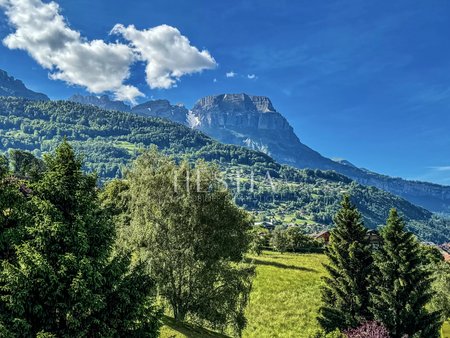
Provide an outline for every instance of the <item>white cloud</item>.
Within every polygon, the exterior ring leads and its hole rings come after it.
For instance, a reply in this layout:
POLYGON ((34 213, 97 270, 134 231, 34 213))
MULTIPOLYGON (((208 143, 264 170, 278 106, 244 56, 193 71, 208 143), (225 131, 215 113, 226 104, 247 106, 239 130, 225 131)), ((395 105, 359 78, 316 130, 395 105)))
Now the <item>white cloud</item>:
POLYGON ((180 77, 184 75, 199 72, 203 70, 215 68, 217 64, 208 51, 204 50, 200 51, 195 47, 190 45, 190 41, 175 28, 167 25, 163 25, 144 30, 138 30, 133 24, 126 27, 118 23, 111 32, 111 34, 119 34, 129 41, 131 46, 143 61, 147 61, 146 72, 148 85, 152 88, 170 88, 175 86, 180 77))
POLYGON ((100 93, 111 90, 117 96, 123 97, 123 93, 128 92, 127 99, 132 101, 135 97, 143 95, 137 88, 122 84, 129 76, 129 66, 136 58, 132 50, 126 45, 115 43, 106 43, 101 40, 88 41, 81 37, 80 33, 70 28, 64 18, 59 12, 59 6, 56 2, 44 3, 39 0, 3 0, 0 4, 4 9, 11 26, 15 28, 15 32, 7 36, 3 41, 4 45, 11 49, 20 49, 26 51, 43 67, 50 70, 50 78, 64 81, 70 84, 83 86, 93 93, 100 93))
POLYGON ((228 72, 224 75, 228 78, 232 78, 236 76, 238 74, 233 71, 229 71, 231 72, 228 72))
POLYGON ((257 79, 257 76, 254 74, 249 74, 247 75, 248 79, 257 79))
POLYGON ((78 31, 71 29, 65 19, 60 13, 60 6, 55 2, 44 3, 40 0, 0 0, 0 7, 4 9, 10 25, 15 31, 3 40, 4 45, 10 49, 24 50, 42 66, 50 71, 50 79, 61 80, 73 85, 83 86, 92 93, 112 92, 117 99, 134 102, 137 97, 144 95, 135 87, 124 83, 130 77, 130 66, 138 60, 147 60, 147 81, 151 88, 171 88, 181 76, 215 67, 216 63, 208 51, 201 51, 190 45, 189 40, 175 28, 165 25, 142 31, 137 30, 132 26, 115 25, 113 32, 122 34, 131 44, 109 43, 102 40, 86 40, 78 31))
POLYGON ((432 166, 434 167, 429 167, 429 168, 434 170, 443 172, 448 171, 450 171, 450 166, 432 166))
POLYGON ((217 78, 214 78, 213 81, 215 83, 217 83, 218 79, 217 81, 217 78))

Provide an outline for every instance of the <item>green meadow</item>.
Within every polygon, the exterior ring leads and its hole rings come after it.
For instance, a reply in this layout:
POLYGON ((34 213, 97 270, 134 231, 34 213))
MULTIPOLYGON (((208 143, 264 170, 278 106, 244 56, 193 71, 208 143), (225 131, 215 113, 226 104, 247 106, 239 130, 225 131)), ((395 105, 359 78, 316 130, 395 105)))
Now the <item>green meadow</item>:
MULTIPOLYGON (((327 260, 323 254, 283 254, 266 251, 262 255, 249 257, 255 264, 257 268, 257 273, 254 283, 250 301, 247 311, 248 325, 242 336, 252 338, 294 337, 298 338, 308 337, 318 329, 316 318, 317 312, 321 302, 320 293, 320 277, 326 274, 322 264, 327 260)), ((225 337, 193 326, 179 325, 169 318, 165 318, 161 336, 165 338, 176 338, 225 337)))

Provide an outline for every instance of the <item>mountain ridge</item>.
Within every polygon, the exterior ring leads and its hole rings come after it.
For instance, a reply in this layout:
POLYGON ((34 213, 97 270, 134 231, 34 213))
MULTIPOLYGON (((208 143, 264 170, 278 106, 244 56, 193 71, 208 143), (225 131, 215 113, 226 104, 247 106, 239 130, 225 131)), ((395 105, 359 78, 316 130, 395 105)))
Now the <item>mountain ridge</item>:
POLYGON ((221 142, 243 146, 266 153, 281 163, 291 165, 301 169, 308 168, 326 170, 333 170, 351 178, 364 185, 377 187, 405 198, 413 203, 435 212, 450 213, 450 187, 433 183, 409 180, 376 173, 366 169, 356 167, 347 160, 336 161, 323 156, 318 152, 303 144, 286 118, 276 110, 269 97, 241 94, 223 94, 206 96, 198 100, 191 110, 170 104, 168 100, 150 101, 138 106, 154 105, 154 102, 164 101, 166 113, 160 110, 156 113, 132 108, 132 112, 147 116, 163 117, 189 126, 202 131, 221 142), (178 110, 176 116, 172 111, 178 110))
POLYGON ((366 226, 374 228, 385 222, 391 207, 396 207, 408 223, 408 227, 423 240, 443 243, 450 239, 450 228, 446 220, 435 216, 429 211, 413 204, 402 198, 373 187, 365 187, 336 172, 306 169, 302 170, 278 163, 266 154, 240 146, 223 144, 199 131, 165 119, 101 109, 91 105, 84 105, 67 101, 32 101, 22 98, 0 97, 0 153, 7 154, 13 149, 27 150, 40 157, 45 153, 53 151, 65 137, 84 158, 87 171, 94 171, 104 180, 120 177, 131 161, 137 157, 141 150, 155 145, 164 153, 180 160, 187 159, 192 161, 199 159, 216 163, 221 169, 221 173, 227 177, 228 186, 237 204, 252 212, 260 220, 271 220, 275 217, 278 224, 295 224, 308 233, 316 232, 331 227, 333 216, 338 209, 342 194, 349 194, 362 214, 366 226))
POLYGON ((11 76, 5 71, 0 69, 0 96, 6 96, 21 97, 33 100, 44 101, 48 101, 50 100, 48 96, 42 93, 35 92, 27 88, 24 83, 20 80, 16 79, 12 76, 11 76))

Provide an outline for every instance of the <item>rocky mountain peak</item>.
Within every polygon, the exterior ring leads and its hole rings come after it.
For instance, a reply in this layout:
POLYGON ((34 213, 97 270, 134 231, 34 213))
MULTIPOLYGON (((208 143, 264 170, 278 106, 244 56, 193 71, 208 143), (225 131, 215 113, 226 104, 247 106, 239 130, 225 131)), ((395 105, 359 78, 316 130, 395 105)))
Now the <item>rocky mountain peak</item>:
POLYGON ((75 94, 67 100, 74 102, 96 106, 104 109, 111 110, 115 110, 119 111, 128 112, 131 110, 130 106, 121 101, 111 100, 108 95, 94 96, 95 95, 85 96, 79 94, 75 94))
POLYGON ((198 101, 194 107, 194 110, 198 110, 236 112, 257 112, 261 113, 270 112, 276 112, 269 98, 262 96, 253 96, 243 93, 239 94, 225 94, 209 96, 203 98, 198 101))
POLYGON ((47 101, 50 100, 45 94, 35 92, 27 88, 22 81, 18 80, 13 77, 8 75, 6 71, 0 69, 0 96, 10 96, 21 97, 33 100, 47 101))
POLYGON ((172 105, 168 100, 162 99, 157 100, 152 100, 136 106, 132 108, 132 112, 140 115, 149 116, 159 117, 169 119, 176 122, 186 124, 187 120, 188 111, 182 104, 172 105))

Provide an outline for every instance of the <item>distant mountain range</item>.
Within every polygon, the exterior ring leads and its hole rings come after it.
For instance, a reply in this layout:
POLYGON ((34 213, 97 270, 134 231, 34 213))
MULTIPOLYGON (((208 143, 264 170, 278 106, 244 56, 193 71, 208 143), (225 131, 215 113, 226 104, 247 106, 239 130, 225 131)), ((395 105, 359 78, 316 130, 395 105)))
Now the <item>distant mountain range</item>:
POLYGON ((27 88, 22 81, 18 80, 13 77, 8 75, 6 71, 0 69, 0 96, 10 96, 21 97, 33 100, 47 101, 50 100, 45 94, 35 92, 27 88))
MULTIPOLYGON (((345 160, 333 160, 325 157, 302 143, 285 117, 276 110, 269 98, 262 96, 253 96, 245 94, 224 94, 205 97, 197 101, 192 109, 188 109, 182 105, 174 105, 166 100, 154 100, 132 107, 120 101, 111 100, 108 96, 90 96, 74 95, 69 100, 75 102, 99 107, 103 109, 119 111, 138 114, 144 116, 165 118, 201 131, 223 143, 239 145, 268 154, 280 163, 289 165, 299 168, 306 168, 326 170, 333 170, 367 186, 373 186, 402 197, 414 204, 419 205, 433 212, 450 213, 450 187, 425 182, 411 181, 379 174, 357 167, 345 160)), ((49 101, 48 97, 44 94, 34 92, 27 88, 22 82, 11 77, 4 71, 0 70, 0 96, 9 96, 22 97, 33 100, 49 101)))
POLYGON ((363 215, 364 224, 372 229, 384 223, 391 207, 397 208, 407 222, 408 228, 423 240, 438 243, 448 242, 450 238, 450 221, 437 217, 427 210, 392 194, 373 187, 367 187, 333 171, 299 169, 280 164, 264 153, 239 146, 220 143, 199 131, 163 118, 147 117, 129 113, 102 109, 94 106, 65 101, 35 101, 14 97, 0 97, 0 154, 8 154, 12 148, 29 151, 38 156, 54 150, 65 137, 83 157, 86 171, 95 171, 103 181, 116 177, 121 177, 127 165, 137 157, 142 149, 154 144, 164 153, 179 159, 202 159, 218 165, 237 204, 252 212, 259 221, 270 221, 279 224, 293 224, 299 226, 307 233, 317 232, 331 227, 333 216, 338 209, 342 194, 348 193, 363 215))
POLYGON ((333 160, 326 157, 302 143, 285 117, 276 110, 269 98, 262 96, 253 96, 245 94, 223 94, 205 97, 197 101, 191 110, 179 105, 172 105, 166 100, 150 101, 132 108, 127 106, 117 109, 117 101, 106 100, 107 104, 103 104, 106 99, 89 96, 77 96, 69 99, 76 102, 95 105, 107 109, 113 109, 131 112, 146 116, 153 116, 166 118, 202 131, 208 135, 224 143, 239 145, 263 152, 269 155, 279 162, 299 168, 307 168, 327 170, 333 170, 367 186, 374 186, 402 197, 433 212, 450 213, 450 187, 425 182, 411 181, 379 174, 355 166, 346 160, 333 160))

